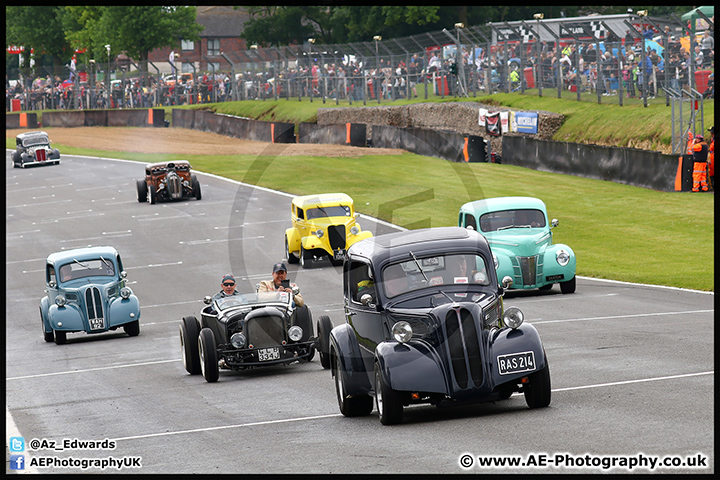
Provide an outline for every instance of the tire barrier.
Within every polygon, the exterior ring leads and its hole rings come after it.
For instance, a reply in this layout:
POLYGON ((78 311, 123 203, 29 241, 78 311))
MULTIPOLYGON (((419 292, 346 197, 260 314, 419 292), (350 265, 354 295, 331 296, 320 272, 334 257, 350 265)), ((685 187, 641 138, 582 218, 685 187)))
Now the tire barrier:
POLYGON ((186 128, 224 135, 246 140, 273 143, 295 143, 295 124, 291 123, 259 121, 246 118, 222 114, 216 114, 210 111, 185 109, 172 109, 173 127, 186 128))
POLYGON ((380 125, 373 125, 372 146, 378 148, 392 148, 403 149, 421 155, 434 157, 456 162, 487 162, 486 142, 481 136, 464 135, 454 132, 419 128, 415 127, 396 127, 380 125))
POLYGON ((367 130, 365 124, 351 124, 351 123, 331 125, 319 125, 312 123, 300 123, 298 127, 298 143, 348 145, 352 146, 367 147, 367 130))
POLYGON ((38 128, 37 117, 37 113, 17 113, 13 114, 6 114, 6 129, 23 128, 34 129, 38 128))
POLYGON ((43 124, 47 127, 72 127, 95 126, 121 126, 144 127, 165 127, 164 113, 164 109, 124 109, 122 110, 94 110, 72 111, 61 111, 45 112, 43 115, 43 124))
POLYGON ((678 167, 678 156, 662 154, 657 152, 628 148, 613 147, 541 140, 518 136, 503 136, 503 164, 514 165, 537 170, 578 176, 647 188, 660 191, 675 191, 675 183, 678 167))

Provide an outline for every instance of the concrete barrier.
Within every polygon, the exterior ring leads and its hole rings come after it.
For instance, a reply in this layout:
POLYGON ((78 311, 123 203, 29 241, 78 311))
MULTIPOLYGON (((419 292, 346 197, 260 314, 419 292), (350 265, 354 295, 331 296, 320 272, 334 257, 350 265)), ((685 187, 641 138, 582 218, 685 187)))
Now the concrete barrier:
POLYGON ((107 126, 112 127, 116 126, 137 127, 143 127, 148 126, 148 109, 123 109, 121 110, 107 110, 107 126))
POLYGON ((373 125, 372 146, 379 148, 394 148, 403 149, 421 155, 435 157, 455 162, 479 162, 486 161, 485 146, 485 140, 478 136, 463 135, 455 132, 409 127, 395 127, 379 125, 373 125))
POLYGON ((45 112, 43 115, 43 127, 80 127, 85 126, 85 111, 55 111, 51 112, 45 112))
POLYGON ((541 140, 518 136, 503 136, 503 163, 538 170, 566 174, 642 187, 662 191, 675 191, 675 180, 678 168, 678 156, 630 148, 613 147, 541 140))
POLYGON ((319 125, 312 123, 301 123, 298 128, 298 143, 347 145, 364 147, 367 146, 367 129, 365 124, 350 124, 352 123, 329 125, 319 125))
POLYGON ((85 115, 84 126, 107 126, 108 119, 107 110, 86 110, 85 115))

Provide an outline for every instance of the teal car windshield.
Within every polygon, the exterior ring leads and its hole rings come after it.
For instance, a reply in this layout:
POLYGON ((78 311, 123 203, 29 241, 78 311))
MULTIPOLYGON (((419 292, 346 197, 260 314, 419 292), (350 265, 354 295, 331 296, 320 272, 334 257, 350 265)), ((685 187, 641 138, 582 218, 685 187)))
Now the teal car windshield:
POLYGON ((489 285, 490 279, 484 259, 480 255, 468 254, 449 254, 437 256, 420 258, 397 263, 390 264, 383 269, 382 278, 383 289, 387 297, 391 298, 413 290, 441 285, 475 284, 480 285, 489 285))
POLYGON ((65 282, 71 280, 93 276, 106 276, 115 277, 115 266, 109 259, 102 258, 81 261, 75 260, 71 263, 64 265, 59 269, 60 281, 65 282))
POLYGON ((491 232, 503 230, 511 228, 542 228, 546 226, 546 222, 545 217, 542 211, 535 209, 518 209, 514 210, 507 210, 491 212, 481 215, 480 220, 480 230, 483 232, 491 232))

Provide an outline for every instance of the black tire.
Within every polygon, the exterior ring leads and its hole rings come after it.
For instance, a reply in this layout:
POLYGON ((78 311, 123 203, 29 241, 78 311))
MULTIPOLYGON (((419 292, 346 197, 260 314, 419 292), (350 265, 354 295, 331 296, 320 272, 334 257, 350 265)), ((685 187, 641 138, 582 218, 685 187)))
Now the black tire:
POLYGON ((201 200, 202 196, 200 184, 196 177, 193 174, 192 179, 192 187, 193 195, 196 199, 197 200, 201 200))
POLYGON ((576 278, 574 275, 573 278, 570 280, 566 282, 560 282, 560 286, 562 294, 570 294, 575 292, 576 288, 576 278))
POLYGON ((62 345, 66 343, 67 341, 67 336, 65 331, 56 331, 58 330, 54 331, 54 342, 58 345, 62 345))
POLYGON ((302 244, 300 248, 299 261, 302 268, 309 268, 311 262, 313 257, 309 252, 305 250, 302 244))
POLYGON ((140 332, 140 327, 139 320, 136 320, 136 321, 123 325, 123 328, 125 332, 126 333, 131 337, 138 336, 140 332))
POLYGON ((529 383, 524 386, 523 390, 526 402, 529 408, 541 408, 546 407, 550 404, 551 398, 551 382, 550 378, 549 365, 547 365, 547 359, 545 359, 546 367, 543 369, 534 373, 529 376, 529 383))
POLYGON ((210 383, 216 382, 219 377, 219 372, 217 350, 216 344, 213 332, 208 328, 204 328, 199 332, 198 343, 199 354, 200 360, 201 372, 206 381, 210 383))
POLYGON ((334 355, 333 369, 338 403, 339 408, 342 414, 347 417, 365 416, 371 414, 373 407, 373 400, 371 396, 364 394, 351 396, 347 396, 344 385, 339 357, 334 355))
POLYGON ((42 310, 40 307, 41 325, 44 341, 49 343, 54 341, 54 335, 52 331, 48 332, 45 330, 45 326, 44 321, 42 315, 42 310))
POLYGON ((199 355, 198 342, 200 327, 195 317, 191 316, 187 317, 183 317, 180 326, 180 337, 182 360, 186 371, 192 375, 196 375, 201 373, 200 359, 199 355))
POLYGON ((307 305, 303 305, 303 306, 296 309, 295 312, 294 324, 302 328, 303 334, 300 341, 305 342, 314 336, 312 318, 312 314, 307 305))
POLYGON ((403 405, 401 395, 396 391, 389 387, 384 380, 378 362, 375 365, 375 391, 376 405, 379 415, 380 420, 383 425, 390 425, 402 423, 403 413, 403 405))
POLYGON ((148 199, 147 184, 145 180, 137 180, 136 184, 137 186, 138 202, 142 203, 147 202, 148 199))
POLYGON ((299 258, 297 257, 293 254, 289 252, 289 247, 288 243, 287 236, 285 238, 285 255, 289 264, 296 264, 299 262, 299 258))
POLYGON ((325 369, 329 369, 331 366, 330 343, 330 338, 329 340, 330 332, 333 327, 332 323, 329 317, 325 315, 322 315, 318 323, 317 328, 319 339, 319 344, 320 360, 321 366, 325 369))
POLYGON ((148 187, 148 200, 150 204, 155 204, 157 201, 157 193, 156 188, 154 185, 150 184, 148 187))
POLYGON ((547 284, 540 287, 539 288, 540 291, 544 291, 551 290, 554 284, 552 283, 548 284, 547 284))

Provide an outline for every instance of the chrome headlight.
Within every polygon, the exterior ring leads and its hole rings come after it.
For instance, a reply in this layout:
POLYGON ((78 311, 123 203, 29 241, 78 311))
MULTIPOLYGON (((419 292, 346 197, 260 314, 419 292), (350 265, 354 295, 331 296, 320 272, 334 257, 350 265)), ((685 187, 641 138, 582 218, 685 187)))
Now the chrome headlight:
POLYGON ((131 289, 127 287, 124 287, 120 289, 120 296, 124 299, 128 299, 132 293, 131 289))
POLYGON ((570 259, 570 255, 566 250, 562 249, 561 249, 556 252, 556 260, 559 265, 564 267, 565 266, 569 263, 570 259))
POLYGON ((303 332, 302 328, 296 325, 295 326, 291 326, 288 331, 288 335, 291 341, 297 342, 298 341, 302 338, 303 332))
POLYGON ((358 235, 360 232, 360 228, 356 225, 354 225, 350 230, 353 235, 358 235))
POLYGON ((524 320, 524 314, 519 308, 515 307, 509 307, 504 311, 503 318, 503 323, 507 326, 514 329, 518 328, 522 324, 524 320))
POLYGON ((321 229, 316 230, 318 231, 313 232, 318 238, 322 238, 324 234, 324 231, 321 229))
POLYGON ((399 321, 393 325, 392 330, 392 334, 396 341, 403 343, 408 342, 412 337, 412 329, 409 323, 405 321, 399 321))
POLYGON ((242 333, 236 333, 232 335, 230 340, 232 345, 236 348, 240 348, 244 347, 246 342, 246 338, 244 334, 242 333))
POLYGON ((494 266, 496 270, 498 269, 499 265, 497 257, 494 253, 492 254, 493 258, 494 266))
POLYGON ((55 301, 56 305, 61 307, 65 305, 67 302, 65 297, 61 295, 58 295, 55 299, 55 301))

